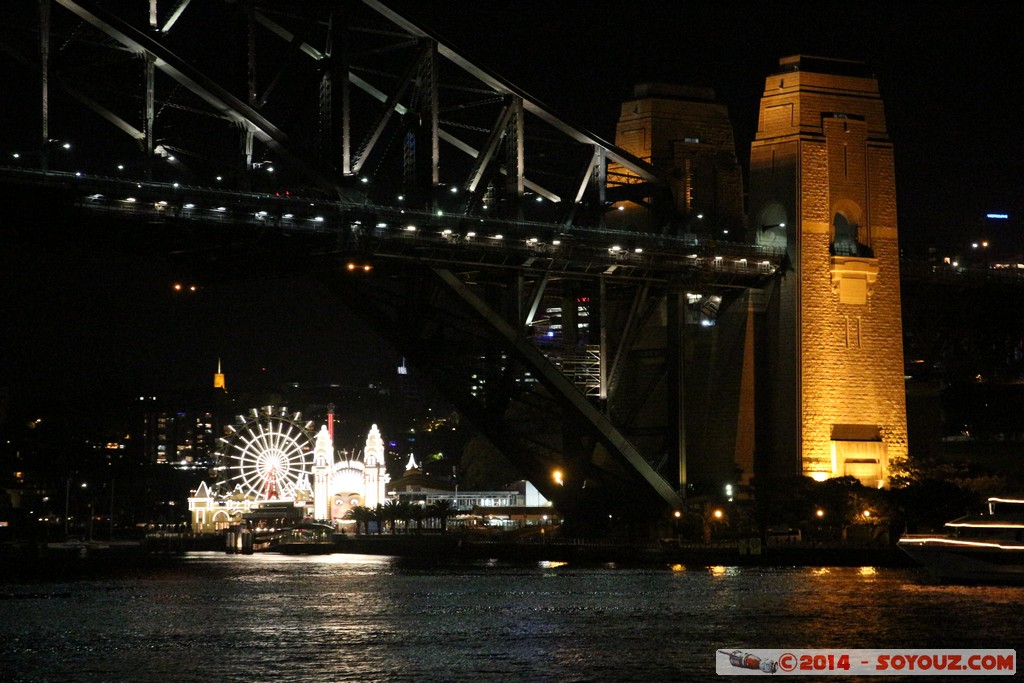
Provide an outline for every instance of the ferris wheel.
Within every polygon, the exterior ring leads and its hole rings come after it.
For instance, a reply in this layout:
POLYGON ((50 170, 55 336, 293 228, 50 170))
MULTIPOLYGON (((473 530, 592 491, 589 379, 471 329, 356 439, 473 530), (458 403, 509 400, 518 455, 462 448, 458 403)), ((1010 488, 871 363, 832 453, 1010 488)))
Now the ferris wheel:
POLYGON ((229 489, 240 490, 242 494, 264 500, 293 498, 298 491, 308 487, 313 460, 313 436, 310 430, 312 422, 302 423, 300 413, 289 414, 286 408, 277 409, 269 406, 261 410, 252 410, 250 416, 239 416, 237 425, 228 428, 231 434, 221 439, 221 450, 218 454, 221 465, 226 473, 224 482, 229 489))

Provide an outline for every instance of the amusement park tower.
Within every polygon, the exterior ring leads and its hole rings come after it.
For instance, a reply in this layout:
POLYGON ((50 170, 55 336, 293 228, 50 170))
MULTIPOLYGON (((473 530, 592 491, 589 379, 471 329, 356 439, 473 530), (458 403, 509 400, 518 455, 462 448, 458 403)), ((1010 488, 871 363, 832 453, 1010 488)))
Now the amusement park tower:
POLYGON ((386 500, 385 485, 391 480, 385 469, 384 444, 377 425, 373 424, 368 434, 364 449, 364 466, 365 506, 374 508, 386 500))
POLYGON ((333 466, 333 441, 326 425, 323 425, 317 435, 314 450, 314 464, 313 468, 314 480, 314 518, 318 520, 329 520, 331 499, 330 485, 331 473, 333 466))
POLYGON ((766 326, 769 369, 761 386, 757 422, 760 475, 767 477, 799 473, 818 480, 852 475, 866 485, 883 486, 906 456, 907 442, 894 162, 878 85, 863 63, 803 56, 781 58, 779 71, 767 77, 750 162, 750 219, 758 244, 784 249, 788 262, 769 297, 766 326))

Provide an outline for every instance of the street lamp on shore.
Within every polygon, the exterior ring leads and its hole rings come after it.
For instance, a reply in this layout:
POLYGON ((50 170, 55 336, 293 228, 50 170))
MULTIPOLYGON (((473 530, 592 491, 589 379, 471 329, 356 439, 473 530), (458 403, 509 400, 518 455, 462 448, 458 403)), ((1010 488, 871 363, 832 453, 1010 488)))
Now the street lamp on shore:
MULTIPOLYGON (((64 525, 65 529, 65 538, 69 533, 69 509, 71 481, 70 475, 66 480, 65 505, 64 525)), ((87 482, 82 482, 81 488, 87 488, 87 482)))

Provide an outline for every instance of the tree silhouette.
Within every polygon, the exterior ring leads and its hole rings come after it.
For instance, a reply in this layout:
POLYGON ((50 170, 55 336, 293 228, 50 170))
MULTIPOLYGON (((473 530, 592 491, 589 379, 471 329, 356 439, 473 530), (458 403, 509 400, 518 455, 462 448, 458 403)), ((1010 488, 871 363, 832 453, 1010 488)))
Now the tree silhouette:
POLYGON ((457 513, 457 509, 452 501, 445 499, 434 501, 427 509, 429 517, 439 520, 442 533, 447 531, 447 521, 457 513))
POLYGON ((375 518, 375 514, 373 510, 364 506, 355 506, 345 513, 344 518, 348 520, 352 520, 356 522, 356 531, 357 537, 360 533, 360 525, 362 525, 364 532, 369 533, 369 522, 375 518))

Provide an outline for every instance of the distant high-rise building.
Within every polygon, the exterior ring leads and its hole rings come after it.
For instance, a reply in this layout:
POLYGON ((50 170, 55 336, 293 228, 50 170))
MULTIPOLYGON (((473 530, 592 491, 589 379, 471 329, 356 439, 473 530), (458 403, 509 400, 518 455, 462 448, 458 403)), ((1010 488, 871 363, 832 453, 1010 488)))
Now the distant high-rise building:
POLYGON ((223 425, 229 417, 225 377, 218 358, 217 371, 214 375, 213 392, 208 388, 198 388, 193 392, 171 398, 139 397, 141 412, 141 433, 142 455, 148 462, 172 464, 179 467, 196 468, 208 467, 213 464, 218 438, 223 434, 223 425))
POLYGON ((226 385, 225 376, 222 371, 221 366, 221 359, 218 358, 217 371, 214 375, 213 386, 216 389, 220 389, 226 391, 226 385))

